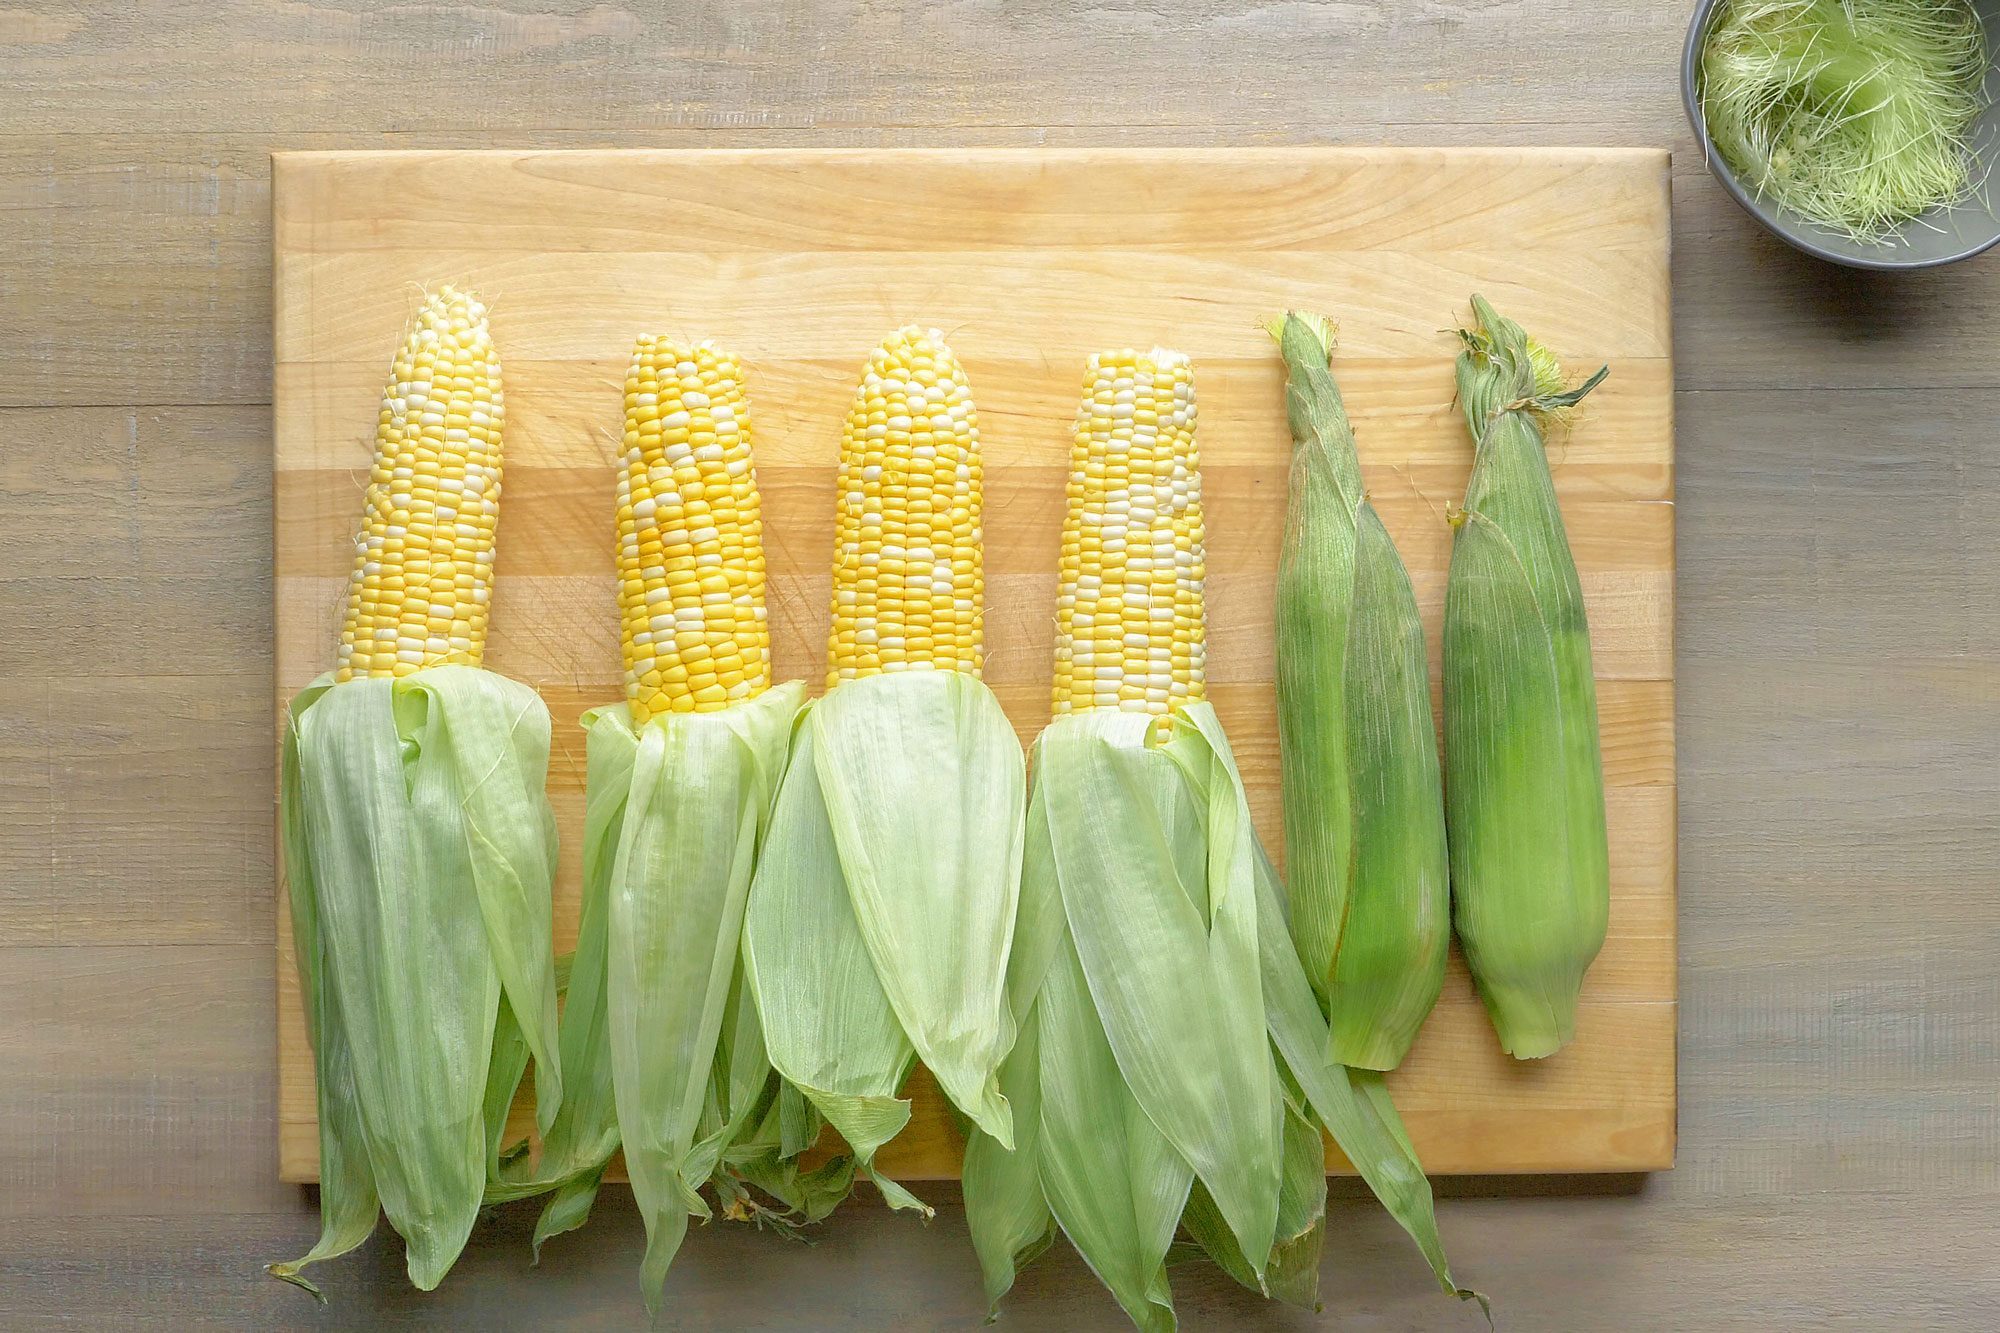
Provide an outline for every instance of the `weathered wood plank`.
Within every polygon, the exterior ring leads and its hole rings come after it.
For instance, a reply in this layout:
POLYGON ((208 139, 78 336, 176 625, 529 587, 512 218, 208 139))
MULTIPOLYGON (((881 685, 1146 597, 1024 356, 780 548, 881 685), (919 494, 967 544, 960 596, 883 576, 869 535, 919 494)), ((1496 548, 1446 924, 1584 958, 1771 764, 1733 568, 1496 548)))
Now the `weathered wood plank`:
POLYGON ((0 945, 0 1056, 8 1070, 0 1094, 0 1217, 181 1215, 290 1209, 290 1193, 276 1182, 268 1128, 275 1115, 274 1080, 247 1052, 273 1048, 268 949, 257 947, 49 947, 0 945))
POLYGON ((253 881, 271 868, 268 681, 270 670, 268 412, 257 408, 0 409, 0 492, 7 500, 0 532, 0 834, 0 936, 7 943, 237 943, 264 936, 271 900, 253 881))

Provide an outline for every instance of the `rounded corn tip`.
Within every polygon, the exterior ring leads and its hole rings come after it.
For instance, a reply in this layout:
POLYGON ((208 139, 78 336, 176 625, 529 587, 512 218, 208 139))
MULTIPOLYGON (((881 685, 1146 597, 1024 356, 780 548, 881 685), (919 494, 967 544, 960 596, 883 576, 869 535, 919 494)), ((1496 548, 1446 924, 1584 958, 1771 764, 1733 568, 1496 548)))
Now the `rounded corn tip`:
POLYGON ((1052 708, 1056 715, 1105 707, 1166 717, 1176 706, 1202 697, 1205 671, 1204 535, 1195 433, 1196 405, 1192 368, 1186 355, 1157 347, 1146 354, 1129 349, 1089 357, 1073 439, 1061 560, 1052 708))
POLYGON ((668 712, 714 712, 761 693, 769 686, 769 646, 760 502, 752 458, 751 418, 741 368, 734 356, 710 340, 689 345, 647 334, 637 339, 625 384, 625 426, 618 492, 616 551, 628 701, 636 724, 668 712))
POLYGON ((891 333, 872 353, 862 373, 844 428, 838 487, 828 684, 884 672, 936 668, 979 674, 983 659, 982 475, 977 417, 967 376, 939 330, 910 325, 891 333))
POLYGON ((481 664, 486 636, 501 478, 502 398, 500 364, 494 352, 485 305, 473 294, 447 284, 426 295, 411 321, 383 392, 372 467, 358 530, 336 676, 342 682, 358 676, 404 676, 441 663, 481 664))

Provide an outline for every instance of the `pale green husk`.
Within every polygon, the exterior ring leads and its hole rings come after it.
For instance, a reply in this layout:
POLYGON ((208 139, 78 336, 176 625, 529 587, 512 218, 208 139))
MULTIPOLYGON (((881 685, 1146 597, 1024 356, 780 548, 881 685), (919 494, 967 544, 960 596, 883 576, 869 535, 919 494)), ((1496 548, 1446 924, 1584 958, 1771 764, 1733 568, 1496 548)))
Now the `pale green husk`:
POLYGON ((270 1266, 271 1273, 318 1293, 300 1270, 353 1249, 372 1233, 379 1205, 407 1243, 409 1278, 425 1291, 437 1286, 462 1249, 490 1179, 498 1179, 504 1117, 530 1057, 536 1065, 537 1124, 549 1133, 563 1099, 551 937, 551 888, 556 856, 556 824, 543 792, 551 737, 548 713, 534 690, 481 669, 448 664, 396 679, 318 680, 294 699, 284 745, 280 810, 294 941, 315 1061, 321 1144, 322 1239, 304 1259, 270 1266))
MULTIPOLYGON (((572 1085, 587 1084, 590 1115, 557 1120, 533 1179, 507 1182, 493 1197, 514 1197, 553 1186, 557 1191, 537 1229, 537 1242, 583 1223, 610 1152, 620 1146, 648 1235, 641 1285, 649 1308, 657 1312, 666 1272, 693 1218, 711 1216, 700 1190, 714 1182, 724 1154, 750 1136, 775 1093, 752 1008, 742 1002, 739 958, 744 908, 755 860, 805 690, 795 681, 719 712, 658 715, 635 732, 625 703, 585 714, 589 761, 585 900, 562 1029, 572 1085)), ((726 1203, 750 1215, 739 1184, 718 1184, 726 1203)))
POLYGON ((1810 220, 1862 242, 1881 242, 1924 211, 1963 200, 1973 185, 1969 135, 1983 107, 1982 84, 1989 64, 1980 19, 1967 0, 1725 0, 1705 33, 1699 62, 1698 99, 1715 149, 1749 189, 1810 220))
POLYGON ((1364 490, 1353 432, 1329 364, 1334 332, 1324 317, 1294 312, 1271 326, 1288 370, 1287 403, 1293 449, 1275 606, 1276 678, 1291 921, 1302 960, 1330 1023, 1332 1062, 1369 1069, 1394 1069, 1404 1057, 1442 990, 1449 931, 1449 894, 1443 806, 1422 623, 1409 575, 1364 490))
POLYGON ((969 1141, 963 1178, 968 1221, 993 1304, 1060 1227, 1140 1329, 1175 1327, 1166 1267, 1177 1227, 1246 1286, 1311 1308, 1315 1301, 1325 1193, 1319 1123, 1334 1127, 1383 1199, 1424 1245, 1448 1287, 1423 1174, 1349 1071, 1326 1065, 1327 1031, 1286 930, 1279 887, 1256 843, 1240 778, 1212 708, 1202 702, 1182 708, 1162 744, 1147 717, 1107 710, 1059 718, 1038 739, 1008 1003, 1022 1034, 1001 1075, 1016 1116, 1014 1150, 976 1131, 969 1141), (1290 1062, 1304 1054, 1311 1065, 1295 1080, 1290 1062))
POLYGON ((1011 1144, 1014 1121, 999 1082, 1000 1067, 1017 1034, 1004 994, 1020 883, 1025 787, 1021 748, 997 700, 980 681, 956 671, 913 671, 846 681, 807 708, 799 723, 752 890, 745 924, 744 959, 772 1064, 846 1140, 853 1160, 895 1206, 929 1209, 874 1169, 874 1154, 906 1125, 910 1106, 898 1093, 920 1057, 951 1102, 985 1132, 1011 1144))
POLYGON ((1572 405, 1604 378, 1603 369, 1575 390, 1551 396, 1539 385, 1523 330, 1475 295, 1476 327, 1465 332, 1457 369, 1459 395, 1477 451, 1449 569, 1443 637, 1446 793, 1455 925, 1473 976, 1505 1050, 1521 1059, 1547 1056, 1572 1039, 1581 980, 1604 941, 1610 903, 1603 782, 1589 636, 1581 590, 1544 450, 1540 414, 1572 405))

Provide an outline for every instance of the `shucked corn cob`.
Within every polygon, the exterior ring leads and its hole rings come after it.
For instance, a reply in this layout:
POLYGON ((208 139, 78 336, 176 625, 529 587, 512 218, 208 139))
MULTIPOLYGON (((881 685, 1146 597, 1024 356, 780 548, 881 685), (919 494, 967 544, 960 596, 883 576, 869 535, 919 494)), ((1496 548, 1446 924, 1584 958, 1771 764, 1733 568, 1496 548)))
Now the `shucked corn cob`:
MULTIPOLYGON (((407 1241, 409 1276, 422 1289, 434 1287, 454 1262, 490 1185, 491 1140, 480 1107, 507 1107, 531 1057, 539 1128, 548 1135, 564 1102, 550 910, 557 832, 545 790, 551 724, 535 690, 482 668, 501 477, 502 378, 481 302, 448 286, 426 296, 396 358, 378 419, 377 453, 365 496, 336 671, 294 697, 282 763, 281 808, 290 914, 320 1098, 322 1237, 309 1255, 269 1271, 309 1287, 300 1271, 365 1241, 380 1209, 407 1241), (511 1037, 496 1054, 495 1033, 504 1007, 511 1037)), ((527 1160, 509 1152, 503 1172, 512 1181, 527 1160)))
POLYGON ((1076 422, 1062 544, 1053 695, 1055 715, 1103 707, 1165 716, 1179 704, 1203 698, 1205 674, 1204 533, 1195 438, 1196 408, 1192 372, 1185 356, 1157 348, 1148 355, 1128 350, 1091 356, 1085 375, 1085 397, 1076 422))
POLYGON ((924 1206, 874 1169, 875 1152, 903 1128, 908 1106, 898 1098, 914 1059, 923 1061, 950 1102, 984 1133, 1010 1146, 1015 1124, 997 1075, 1016 1034, 1003 1000, 1019 895, 1025 792, 1021 747, 1000 703, 978 677, 982 662, 981 472, 976 414, 965 374, 937 331, 906 326, 870 354, 846 420, 838 474, 826 690, 796 726, 746 913, 743 955, 771 1065, 846 1139, 852 1170, 872 1178, 896 1207, 924 1206))
POLYGON ((395 361, 378 420, 375 456, 361 521, 336 675, 340 682, 359 676, 402 676, 445 661, 477 666, 482 662, 494 565, 494 540, 501 483, 502 393, 500 367, 492 344, 485 306, 475 297, 446 285, 426 298, 395 361))
POLYGON ((1562 392, 1559 368, 1517 325, 1474 296, 1475 328, 1465 331, 1457 368, 1459 396, 1475 446, 1475 460, 1456 534, 1448 578, 1443 641, 1447 819, 1455 922, 1471 972, 1505 1050, 1521 1059, 1549 1055, 1571 1040, 1581 980, 1605 939, 1609 902, 1605 809, 1590 645, 1582 593, 1546 458, 1542 421, 1570 409, 1603 378, 1603 370, 1574 390, 1562 392))
POLYGON ((617 557, 628 699, 635 727, 663 712, 715 711, 764 692, 771 682, 762 527, 750 442, 751 430, 740 367, 732 356, 706 340, 689 348, 649 335, 638 339, 625 386, 624 466, 618 482, 617 557))
POLYGON ((871 355, 846 420, 840 469, 827 685, 880 673, 934 667, 979 675, 982 663, 983 573, 981 547, 981 475, 976 416, 966 375, 938 331, 909 326, 891 335, 871 355))
POLYGON ((777 1144, 747 1144, 769 1077, 761 1033, 740 1023, 743 913, 757 853, 804 691, 802 682, 771 683, 762 532, 745 386, 737 360, 712 343, 683 344, 647 335, 636 341, 625 385, 625 426, 616 500, 616 554, 627 703, 586 713, 588 771, 582 911, 564 1018, 564 1045, 588 1058, 571 1066, 579 1094, 544 1141, 540 1178, 516 1189, 557 1188, 537 1236, 580 1225, 610 1152, 621 1149, 648 1239, 640 1278, 649 1310, 657 1311, 663 1283, 692 1216, 709 1216, 699 1192, 712 1182, 728 1206, 743 1211, 746 1196, 734 1173, 754 1168, 768 1191, 803 1209, 794 1172, 777 1165, 777 1144))
POLYGON ((1322 1145, 1314 1132, 1296 1136, 1299 1188, 1280 1200, 1287 1142, 1261 991, 1254 839, 1233 761, 1205 693, 1204 530, 1192 368, 1182 354, 1160 350, 1107 352, 1089 359, 1074 433, 1060 561, 1052 720, 1035 743, 1028 837, 1009 1001, 1024 1033, 1003 1077, 1010 1097, 1035 1114, 1029 1145, 1004 1161, 976 1138, 966 1155, 966 1203, 992 1294, 1010 1285, 1018 1256, 1041 1245, 1051 1216, 1141 1328, 1171 1326, 1164 1262, 1178 1222, 1252 1288, 1269 1290, 1282 1225, 1282 1266, 1317 1250, 1322 1145))

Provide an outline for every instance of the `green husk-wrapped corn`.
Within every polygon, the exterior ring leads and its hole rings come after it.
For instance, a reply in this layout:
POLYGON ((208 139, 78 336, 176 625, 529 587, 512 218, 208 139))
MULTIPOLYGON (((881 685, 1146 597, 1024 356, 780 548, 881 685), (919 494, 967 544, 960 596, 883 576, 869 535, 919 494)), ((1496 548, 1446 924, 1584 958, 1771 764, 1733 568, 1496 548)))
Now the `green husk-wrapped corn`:
POLYGON ((1294 443, 1275 615, 1279 732, 1292 929, 1315 992, 1330 1021, 1332 1061, 1357 1068, 1388 1071, 1400 1063, 1441 992, 1448 943, 1449 909, 1446 838, 1423 628, 1409 576, 1364 490, 1354 438, 1329 362, 1335 336, 1328 320, 1296 311, 1271 325, 1288 369, 1287 409, 1294 443))
POLYGON ((1580 982, 1605 939, 1609 900, 1606 824, 1594 683, 1584 603, 1545 454, 1544 422, 1569 410, 1604 378, 1604 369, 1573 390, 1563 391, 1558 363, 1512 322, 1474 295, 1475 327, 1464 331, 1457 366, 1458 395, 1477 450, 1450 563, 1443 637, 1446 793, 1455 925, 1473 976, 1505 1051, 1523 1060, 1551 1055, 1573 1037, 1580 982))

